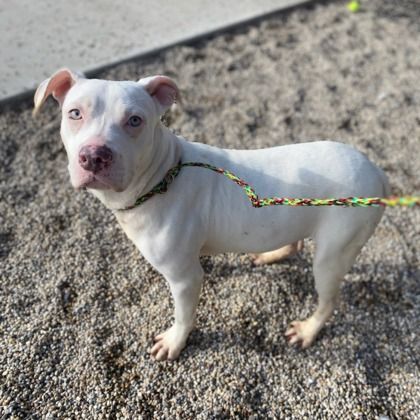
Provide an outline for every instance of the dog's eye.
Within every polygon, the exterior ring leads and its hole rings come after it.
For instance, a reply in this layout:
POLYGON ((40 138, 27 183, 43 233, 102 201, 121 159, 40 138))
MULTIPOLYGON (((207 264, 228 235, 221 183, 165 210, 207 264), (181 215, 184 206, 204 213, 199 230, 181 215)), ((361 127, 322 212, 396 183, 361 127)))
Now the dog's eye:
POLYGON ((78 120, 82 118, 82 117, 81 113, 79 109, 73 109, 69 111, 69 118, 74 120, 78 120))
POLYGON ((127 122, 130 127, 138 127, 140 126, 142 122, 142 118, 138 116, 134 115, 129 118, 128 122, 127 122))

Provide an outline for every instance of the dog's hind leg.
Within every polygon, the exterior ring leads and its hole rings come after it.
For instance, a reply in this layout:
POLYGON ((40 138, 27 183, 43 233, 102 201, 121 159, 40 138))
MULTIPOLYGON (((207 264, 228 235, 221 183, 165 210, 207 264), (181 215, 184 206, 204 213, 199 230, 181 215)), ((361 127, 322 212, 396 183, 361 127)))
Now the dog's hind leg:
POLYGON ((299 241, 285 246, 276 250, 263 253, 259 254, 250 254, 252 261, 256 265, 261 265, 275 263, 290 257, 294 255, 302 250, 304 246, 304 240, 299 240, 299 241))
POLYGON ((289 344, 301 343, 302 347, 305 348, 312 344, 320 330, 331 315, 337 302, 341 282, 345 275, 350 269, 361 249, 373 232, 380 217, 376 220, 370 220, 370 224, 360 225, 359 230, 347 231, 343 233, 344 229, 337 224, 325 226, 326 231, 320 233, 316 239, 317 244, 314 261, 313 268, 315 280, 315 287, 318 294, 318 305, 316 310, 310 317, 305 320, 292 322, 285 334, 289 340, 289 344))

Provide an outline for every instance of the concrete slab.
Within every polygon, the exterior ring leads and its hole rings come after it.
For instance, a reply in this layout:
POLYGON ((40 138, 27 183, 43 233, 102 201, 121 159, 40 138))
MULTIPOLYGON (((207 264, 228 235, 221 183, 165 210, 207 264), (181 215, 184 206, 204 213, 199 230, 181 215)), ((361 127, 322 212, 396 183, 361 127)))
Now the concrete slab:
POLYGON ((19 0, 0 3, 0 103, 23 97, 34 90, 38 83, 50 75, 56 69, 67 66, 88 73, 110 65, 192 39, 286 8, 309 1, 307 0, 242 0, 238 3, 227 0, 180 0, 176 1, 160 0, 140 0, 127 2, 120 0, 71 0, 19 0))

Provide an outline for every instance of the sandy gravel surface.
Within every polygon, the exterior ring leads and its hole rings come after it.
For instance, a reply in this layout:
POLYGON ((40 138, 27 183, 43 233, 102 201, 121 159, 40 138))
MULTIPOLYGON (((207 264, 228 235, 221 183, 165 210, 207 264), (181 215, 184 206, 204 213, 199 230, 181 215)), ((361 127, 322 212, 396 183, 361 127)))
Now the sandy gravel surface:
MULTIPOLYGON (((270 267, 253 267, 248 257, 229 254, 203 259, 206 276, 199 309, 198 324, 178 362, 154 363, 147 354, 153 335, 171 324, 172 302, 165 282, 143 259, 117 226, 113 216, 87 192, 73 192, 68 179, 66 156, 59 139, 59 111, 50 103, 36 122, 31 117, 31 105, 25 102, 16 110, 1 110, 0 125, 0 418, 90 418, 197 418, 415 419, 420 412, 419 269, 420 210, 389 209, 343 284, 340 306, 314 345, 306 351, 289 348, 282 335, 289 321, 310 314, 315 302, 311 263, 313 246, 310 242, 301 256, 270 267)), ((176 78, 184 94, 184 107, 167 115, 167 124, 187 138, 229 148, 253 148, 319 139, 337 139, 358 147, 387 172, 394 193, 420 193, 420 7, 417 1, 373 1, 365 2, 362 13, 350 14, 340 0, 302 8, 191 46, 181 46, 147 60, 124 64, 100 76, 115 79, 134 79, 146 74, 163 73, 176 78)))

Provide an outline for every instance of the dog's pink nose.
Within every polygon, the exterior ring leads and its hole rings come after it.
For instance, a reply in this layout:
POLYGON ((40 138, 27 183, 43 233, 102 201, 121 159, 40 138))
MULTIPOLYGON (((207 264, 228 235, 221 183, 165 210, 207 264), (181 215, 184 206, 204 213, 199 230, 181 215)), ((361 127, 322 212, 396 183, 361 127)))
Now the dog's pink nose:
POLYGON ((79 153, 79 163, 82 168, 90 172, 96 173, 101 171, 107 167, 112 162, 113 156, 111 149, 106 146, 87 145, 87 146, 82 147, 79 153))

